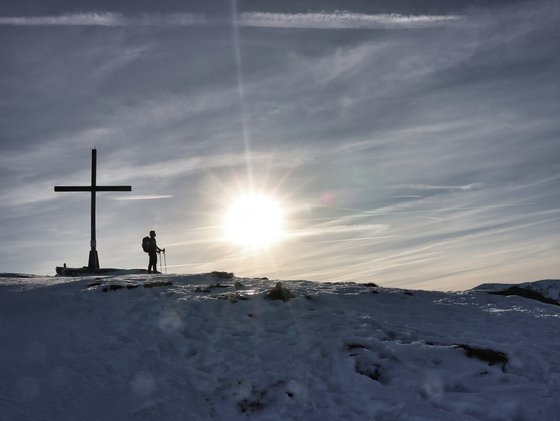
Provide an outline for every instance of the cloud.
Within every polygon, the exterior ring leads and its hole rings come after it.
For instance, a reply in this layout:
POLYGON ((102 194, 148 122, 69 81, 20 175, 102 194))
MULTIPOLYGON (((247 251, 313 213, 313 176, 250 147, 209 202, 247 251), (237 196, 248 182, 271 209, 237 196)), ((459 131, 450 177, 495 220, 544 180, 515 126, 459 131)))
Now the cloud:
MULTIPOLYGON (((392 13, 376 14, 367 14, 338 11, 331 13, 272 13, 255 11, 241 13, 237 21, 238 25, 244 27, 284 28, 327 29, 380 29, 403 28, 425 28, 444 25, 465 19, 458 15, 405 15, 392 13)), ((127 17, 119 13, 103 12, 101 13, 79 13, 50 16, 0 17, 0 25, 27 26, 103 26, 108 27, 131 26, 189 26, 197 24, 215 24, 220 22, 216 20, 212 20, 200 15, 184 13, 174 14, 145 15, 133 17, 127 17)))
POLYGON ((402 211, 395 211, 393 212, 381 210, 367 210, 348 208, 343 208, 339 207, 335 208, 322 205, 313 205, 318 208, 333 209, 350 212, 356 212, 358 216, 369 215, 377 215, 400 214, 415 213, 438 212, 442 212, 459 211, 473 209, 480 209, 502 207, 509 207, 522 206, 535 205, 529 202, 527 203, 499 204, 486 205, 482 206, 454 207, 446 208, 426 209, 422 210, 402 211))
POLYGON ((391 236, 386 236, 364 237, 356 237, 340 239, 333 239, 314 241, 314 243, 327 243, 340 242, 363 241, 373 241, 391 239, 397 238, 401 238, 401 236, 399 235, 393 235, 391 236))
POLYGON ((294 14, 282 13, 248 12, 240 14, 239 25, 244 26, 278 28, 334 29, 377 29, 400 28, 422 28, 439 26, 464 19, 457 15, 406 15, 390 13, 386 14, 366 14, 337 11, 333 13, 300 13, 294 14))
POLYGON ((164 199, 168 199, 174 197, 171 195, 144 195, 140 196, 136 195, 138 196, 119 196, 111 197, 112 200, 122 201, 139 200, 151 200, 164 199))
POLYGON ((123 26, 126 22, 122 15, 113 13, 106 12, 104 13, 89 13, 67 14, 55 16, 50 16, 10 17, 0 17, 0 25, 27 26, 123 26))
POLYGON ((205 21, 203 17, 192 14, 145 15, 138 17, 126 17, 119 13, 105 12, 100 13, 83 13, 67 14, 52 16, 7 17, 0 17, 0 25, 25 26, 102 26, 109 27, 132 26, 188 26, 205 21))
POLYGON ((332 235, 333 236, 341 235, 345 238, 336 238, 334 241, 348 241, 357 239, 356 234, 362 234, 357 238, 362 239, 367 239, 392 238, 393 236, 378 235, 386 231, 391 227, 383 224, 354 224, 356 225, 339 224, 339 220, 333 218, 331 223, 326 223, 314 226, 304 229, 296 229, 288 235, 293 238, 312 237, 325 237, 329 236, 331 239, 327 240, 327 242, 333 241, 332 235), (348 235, 352 235, 353 237, 349 239, 348 235))
POLYGON ((429 190, 434 190, 457 191, 465 191, 478 190, 484 187, 484 183, 472 183, 464 185, 436 185, 418 184, 404 185, 395 187, 400 188, 405 188, 413 190, 418 190, 422 191, 429 190))

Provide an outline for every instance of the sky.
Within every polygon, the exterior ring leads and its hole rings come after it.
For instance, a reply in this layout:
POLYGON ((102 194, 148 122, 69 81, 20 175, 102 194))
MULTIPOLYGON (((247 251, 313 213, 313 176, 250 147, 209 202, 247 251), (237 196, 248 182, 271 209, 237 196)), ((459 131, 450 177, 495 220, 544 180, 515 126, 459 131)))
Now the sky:
POLYGON ((98 185, 132 185, 132 192, 105 192, 97 194, 97 245, 101 267, 147 267, 147 256, 141 249, 141 239, 154 228, 160 247, 165 247, 168 270, 177 274, 222 270, 242 276, 329 281, 375 282, 385 286, 447 290, 466 289, 484 282, 516 282, 559 277, 560 225, 560 56, 560 4, 556 1, 212 1, 6 1, 0 3, 0 225, 4 239, 0 247, 0 271, 51 274, 63 263, 76 267, 86 265, 90 245, 89 194, 54 192, 54 185, 89 185, 92 148, 96 148, 98 185), (224 223, 234 202, 251 191, 274 200, 284 219, 276 242, 253 248, 226 239, 224 223))

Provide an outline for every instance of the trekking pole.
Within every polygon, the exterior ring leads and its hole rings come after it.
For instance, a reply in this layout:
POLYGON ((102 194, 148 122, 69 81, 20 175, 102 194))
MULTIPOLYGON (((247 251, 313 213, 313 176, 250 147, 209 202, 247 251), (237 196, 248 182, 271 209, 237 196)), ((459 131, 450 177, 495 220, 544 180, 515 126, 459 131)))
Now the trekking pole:
POLYGON ((166 275, 167 273, 167 268, 166 257, 166 253, 165 249, 163 249, 164 264, 165 270, 166 275))
POLYGON ((162 273, 162 262, 161 255, 160 253, 160 257, 159 261, 160 265, 160 271, 158 272, 162 273))

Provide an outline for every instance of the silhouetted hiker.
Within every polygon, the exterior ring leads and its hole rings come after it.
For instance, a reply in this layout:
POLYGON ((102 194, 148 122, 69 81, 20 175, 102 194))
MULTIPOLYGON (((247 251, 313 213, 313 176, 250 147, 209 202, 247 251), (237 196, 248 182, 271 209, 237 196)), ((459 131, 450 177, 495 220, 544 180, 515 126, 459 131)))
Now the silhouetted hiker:
POLYGON ((157 254, 161 252, 165 252, 165 249, 160 249, 157 245, 155 237, 156 237, 156 233, 152 230, 149 234, 149 237, 146 237, 143 239, 142 246, 145 252, 149 253, 149 258, 148 273, 152 273, 152 267, 154 273, 161 273, 157 271, 157 254))

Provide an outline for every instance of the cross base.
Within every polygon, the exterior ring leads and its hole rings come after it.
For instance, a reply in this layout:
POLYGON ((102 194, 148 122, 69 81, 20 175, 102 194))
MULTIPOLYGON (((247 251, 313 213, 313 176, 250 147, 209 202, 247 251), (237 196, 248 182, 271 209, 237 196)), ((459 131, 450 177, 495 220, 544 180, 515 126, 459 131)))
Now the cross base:
POLYGON ((100 269, 98 255, 96 250, 90 250, 89 254, 88 269, 100 269))

